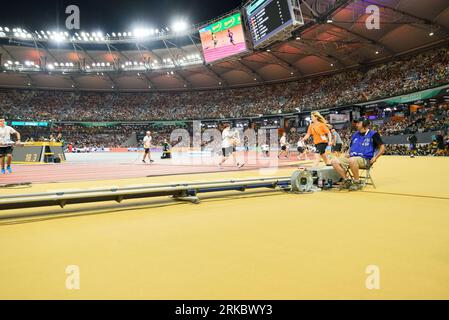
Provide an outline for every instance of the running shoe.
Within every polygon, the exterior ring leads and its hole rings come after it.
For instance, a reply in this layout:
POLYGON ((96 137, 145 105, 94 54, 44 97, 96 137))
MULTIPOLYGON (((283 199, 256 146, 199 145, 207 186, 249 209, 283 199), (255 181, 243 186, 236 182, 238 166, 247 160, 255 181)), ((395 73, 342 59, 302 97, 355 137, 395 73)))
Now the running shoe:
POLYGON ((6 170, 5 169, 1 169, 1 172, 2 174, 6 174, 6 170))
POLYGON ((362 185, 360 181, 354 181, 352 185, 349 188, 350 191, 358 191, 362 189, 362 185))
POLYGON ((344 180, 342 184, 339 187, 340 190, 349 190, 353 183, 351 179, 348 179, 344 180))
POLYGON ((11 175, 12 171, 12 170, 10 166, 9 167, 8 165, 7 170, 11 175))

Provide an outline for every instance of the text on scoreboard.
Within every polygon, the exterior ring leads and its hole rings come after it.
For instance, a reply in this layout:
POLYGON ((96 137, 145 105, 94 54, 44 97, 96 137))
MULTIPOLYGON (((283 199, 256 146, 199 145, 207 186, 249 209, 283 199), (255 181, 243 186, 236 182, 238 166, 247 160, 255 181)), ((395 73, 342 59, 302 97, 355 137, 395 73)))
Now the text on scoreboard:
POLYGON ((246 6, 245 10, 248 18, 249 28, 253 41, 254 47, 258 46, 290 25, 292 25, 294 21, 288 0, 254 0, 246 6))

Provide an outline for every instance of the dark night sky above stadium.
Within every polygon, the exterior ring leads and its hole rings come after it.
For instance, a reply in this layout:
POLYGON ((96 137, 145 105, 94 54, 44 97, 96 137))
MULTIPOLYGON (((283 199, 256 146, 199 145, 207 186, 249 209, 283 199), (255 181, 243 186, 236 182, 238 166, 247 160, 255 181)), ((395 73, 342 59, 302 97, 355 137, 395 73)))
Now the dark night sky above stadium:
POLYGON ((59 26, 64 27, 66 18, 65 9, 68 5, 78 5, 81 13, 81 30, 89 32, 100 30, 104 32, 116 32, 131 31, 135 25, 145 25, 152 28, 170 26, 174 18, 179 17, 187 18, 189 23, 198 23, 213 18, 236 8, 241 4, 243 0, 167 0, 163 1, 153 0, 30 0, 26 1, 20 0, 6 0, 1 3, 0 18, 0 26, 17 27, 26 28, 30 31, 37 30, 53 30, 59 26))

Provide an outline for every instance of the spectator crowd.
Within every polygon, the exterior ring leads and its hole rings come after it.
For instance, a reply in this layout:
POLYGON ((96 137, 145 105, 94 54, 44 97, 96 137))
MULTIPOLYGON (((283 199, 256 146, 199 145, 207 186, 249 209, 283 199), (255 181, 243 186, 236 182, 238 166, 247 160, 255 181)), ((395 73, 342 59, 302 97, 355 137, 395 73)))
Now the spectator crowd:
MULTIPOLYGON (((0 113, 8 120, 39 121, 56 121, 60 127, 47 129, 23 128, 23 136, 31 140, 46 140, 45 136, 51 133, 55 135, 63 134, 64 141, 80 148, 99 148, 137 146, 147 129, 153 131, 154 144, 159 145, 169 137, 174 128, 185 128, 192 134, 191 123, 179 124, 183 120, 241 118, 245 117, 313 110, 354 104, 413 92, 449 83, 449 48, 440 48, 417 55, 364 69, 344 72, 332 75, 278 84, 271 84, 254 87, 201 91, 130 93, 120 92, 101 93, 94 92, 0 89, 0 113), (125 124, 119 122, 155 121, 176 119, 177 125, 148 126, 125 124), (94 126, 75 124, 79 121, 90 122, 109 122, 116 121, 119 123, 94 126)), ((384 121, 373 127, 383 135, 406 135, 443 130, 441 135, 434 138, 432 144, 418 145, 415 151, 416 155, 447 155, 449 107, 447 103, 421 107, 415 112, 409 112, 401 116, 388 118, 382 113, 374 116, 384 121)), ((389 145, 386 154, 409 155, 411 150, 405 145, 389 145)), ((350 141, 351 128, 344 128, 339 131, 343 141, 350 141)), ((294 127, 289 133, 289 139, 293 146, 300 136, 294 127)))
POLYGON ((332 75, 278 84, 271 84, 246 88, 199 91, 132 93, 119 92, 103 93, 94 92, 19 90, 5 89, 0 91, 0 112, 8 118, 18 120, 112 121, 218 119, 296 112, 353 104, 391 96, 409 93, 447 83, 449 82, 449 48, 440 48, 408 58, 404 58, 362 70, 348 71, 332 75))

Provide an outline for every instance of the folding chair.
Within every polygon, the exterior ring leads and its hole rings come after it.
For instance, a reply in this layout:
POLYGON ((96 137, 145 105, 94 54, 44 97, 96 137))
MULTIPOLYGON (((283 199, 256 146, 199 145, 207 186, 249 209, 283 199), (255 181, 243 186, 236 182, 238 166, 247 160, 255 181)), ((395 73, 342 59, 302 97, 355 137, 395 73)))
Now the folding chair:
MULTIPOLYGON (((372 177, 371 172, 372 167, 368 165, 365 169, 359 168, 359 177, 363 188, 367 186, 368 185, 372 185, 375 190, 376 188, 376 186, 372 177)), ((346 172, 348 176, 352 179, 354 178, 352 173, 351 171, 349 166, 346 172)))

